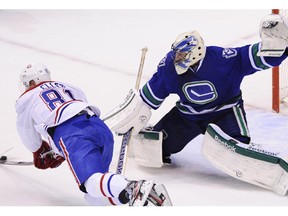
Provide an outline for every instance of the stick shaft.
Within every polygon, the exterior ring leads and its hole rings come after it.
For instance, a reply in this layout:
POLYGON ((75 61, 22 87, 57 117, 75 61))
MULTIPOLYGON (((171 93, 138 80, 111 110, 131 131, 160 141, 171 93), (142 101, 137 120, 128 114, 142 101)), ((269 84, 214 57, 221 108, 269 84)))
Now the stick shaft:
POLYGON ((146 53, 148 50, 147 46, 146 48, 145 46, 143 49, 142 47, 142 51, 141 49, 142 53, 141 58, 138 71, 137 78, 135 86, 136 91, 137 90, 139 89, 142 76, 142 73, 144 65, 146 53))
MULTIPOLYGON (((122 136, 122 141, 120 149, 119 157, 117 165, 116 173, 119 174, 124 175, 126 167, 129 142, 131 137, 131 133, 133 129, 132 127, 131 129, 122 136)), ((142 53, 139 67, 136 81, 135 88, 137 90, 139 90, 139 88, 141 80, 143 68, 145 60, 146 53, 148 50, 147 46, 141 49, 142 53)))

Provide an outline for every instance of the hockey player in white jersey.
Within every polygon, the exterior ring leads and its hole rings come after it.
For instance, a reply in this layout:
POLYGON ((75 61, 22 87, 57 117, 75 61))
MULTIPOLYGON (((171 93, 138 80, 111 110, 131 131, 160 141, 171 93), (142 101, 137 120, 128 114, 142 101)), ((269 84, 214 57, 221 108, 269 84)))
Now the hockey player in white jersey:
POLYGON ((103 121, 99 118, 100 112, 98 108, 88 103, 85 94, 78 88, 65 83, 59 82, 51 81, 50 73, 46 66, 38 63, 34 63, 25 67, 21 73, 20 78, 21 84, 25 87, 25 91, 16 102, 17 120, 17 128, 20 138, 27 149, 33 153, 34 164, 38 169, 56 168, 65 160, 66 160, 81 191, 85 193, 85 198, 90 205, 120 205, 124 204, 135 205, 147 205, 146 199, 151 193, 155 196, 154 188, 155 184, 151 181, 142 180, 138 181, 130 181, 121 175, 109 172, 109 166, 112 159, 114 142, 112 133, 103 121))

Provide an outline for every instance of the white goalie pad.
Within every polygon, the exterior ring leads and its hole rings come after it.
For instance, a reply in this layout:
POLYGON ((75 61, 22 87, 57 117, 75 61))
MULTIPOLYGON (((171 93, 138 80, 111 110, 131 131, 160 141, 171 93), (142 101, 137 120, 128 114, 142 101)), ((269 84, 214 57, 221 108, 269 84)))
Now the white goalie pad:
POLYGON ((137 135, 131 136, 131 138, 129 144, 128 156, 130 157, 134 157, 134 159, 139 165, 147 167, 152 167, 159 168, 163 166, 162 155, 162 146, 163 132, 149 131, 141 130, 137 135))
POLYGON ((244 144, 232 138, 226 134, 217 126, 211 123, 207 128, 203 141, 202 152, 205 157, 217 168, 231 176, 238 179, 273 191, 279 195, 285 196, 288 188, 288 165, 286 160, 282 158, 283 153, 274 149, 263 148, 263 145, 255 144, 244 144))
POLYGON ((103 120, 108 126, 112 130, 119 134, 125 134, 129 129, 133 128, 132 135, 136 135, 148 122, 151 116, 151 109, 148 105, 144 103, 136 90, 130 88, 130 90, 123 103, 122 103, 116 107, 103 118, 103 120))
POLYGON ((272 14, 262 19, 260 26, 260 36, 262 40, 262 44, 260 50, 257 54, 259 56, 265 56, 278 57, 282 55, 288 45, 288 20, 284 17, 280 15, 276 14, 272 14))

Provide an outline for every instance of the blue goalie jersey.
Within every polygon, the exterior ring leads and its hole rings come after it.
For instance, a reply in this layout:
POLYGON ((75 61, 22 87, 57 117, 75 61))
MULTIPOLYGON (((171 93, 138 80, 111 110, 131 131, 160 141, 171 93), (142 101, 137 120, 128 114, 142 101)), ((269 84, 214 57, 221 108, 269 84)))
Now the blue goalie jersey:
POLYGON ((213 46, 208 46, 205 57, 201 60, 197 68, 190 67, 186 73, 179 75, 176 72, 174 64, 174 52, 170 51, 160 62, 156 72, 153 76, 143 87, 140 91, 140 95, 144 102, 154 109, 157 109, 170 94, 176 94, 180 97, 176 104, 180 112, 191 120, 200 120, 211 117, 220 112, 237 105, 243 103, 240 87, 243 78, 247 75, 279 65, 288 56, 284 54, 280 57, 261 57, 257 56, 261 43, 247 45, 242 47, 232 48, 225 48, 213 46))

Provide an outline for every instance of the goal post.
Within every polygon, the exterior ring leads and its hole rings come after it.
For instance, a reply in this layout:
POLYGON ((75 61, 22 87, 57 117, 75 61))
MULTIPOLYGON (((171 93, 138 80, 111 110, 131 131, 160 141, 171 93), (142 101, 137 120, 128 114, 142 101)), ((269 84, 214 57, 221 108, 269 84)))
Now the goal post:
MULTIPOLYGON (((283 61, 281 65, 276 67, 272 68, 272 108, 276 113, 280 113, 281 104, 283 104, 287 106, 288 100, 288 60, 286 59, 287 60, 283 61)), ((272 13, 275 14, 280 14, 288 18, 288 10, 286 9, 272 9, 272 13)))

